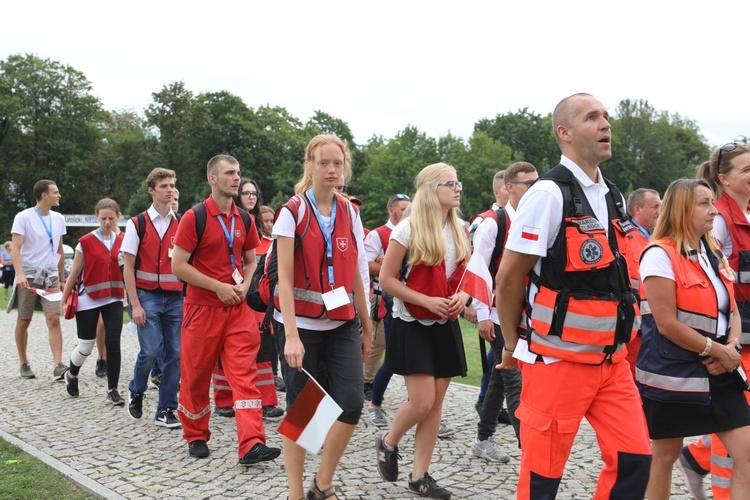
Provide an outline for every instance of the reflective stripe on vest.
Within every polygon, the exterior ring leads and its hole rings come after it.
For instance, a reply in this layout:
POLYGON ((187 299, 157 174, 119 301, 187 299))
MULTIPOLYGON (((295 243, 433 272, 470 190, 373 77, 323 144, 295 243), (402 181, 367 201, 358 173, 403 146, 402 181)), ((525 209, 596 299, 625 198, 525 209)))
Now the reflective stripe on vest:
POLYGON ((103 290, 112 289, 125 289, 124 284, 120 281, 108 281, 102 282, 97 284, 84 286, 87 293, 95 292, 103 290))
POLYGON ((684 377, 675 377, 649 372, 636 367, 636 378, 638 382, 648 386, 673 392, 709 392, 709 383, 708 378, 684 377))
POLYGON ((741 334, 740 341, 742 345, 750 345, 750 332, 742 332, 741 334))
POLYGON ((642 299, 639 304, 641 312, 642 315, 647 314, 652 314, 650 307, 650 306, 647 299, 642 299))
POLYGON ((173 274, 161 274, 151 273, 139 270, 135 272, 136 278, 157 283, 162 282, 179 282, 179 279, 173 274))
MULTIPOLYGON (((557 357, 570 361, 591 364, 599 364, 605 359, 604 346, 589 345, 563 341, 560 337, 553 335, 547 336, 543 336, 532 329, 530 338, 531 337, 533 348, 532 352, 539 355, 557 357)), ((615 362, 622 360, 626 356, 627 352, 623 343, 618 343, 615 351, 612 355, 612 361, 615 362)))
MULTIPOLYGON (((293 288, 293 295, 295 300, 297 300, 312 303, 319 305, 324 305, 324 302, 322 298, 322 293, 304 289, 298 288, 293 288)), ((346 293, 351 303, 353 303, 354 299, 354 293, 346 293)), ((277 297, 279 296, 279 288, 277 285, 274 289, 274 296, 277 297)))
POLYGON ((718 322, 717 318, 713 318, 679 309, 677 309, 677 320, 692 328, 708 332, 716 332, 718 326, 718 322))
POLYGON ((631 288, 637 293, 639 292, 640 288, 640 280, 637 278, 632 278, 631 276, 630 280, 631 288))

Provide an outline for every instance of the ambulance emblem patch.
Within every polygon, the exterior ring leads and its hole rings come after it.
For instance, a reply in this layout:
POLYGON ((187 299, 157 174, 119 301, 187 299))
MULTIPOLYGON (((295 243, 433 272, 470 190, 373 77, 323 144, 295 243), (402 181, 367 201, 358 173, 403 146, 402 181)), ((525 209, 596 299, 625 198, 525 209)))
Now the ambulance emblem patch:
POLYGON ((347 250, 348 248, 348 238, 337 238, 336 241, 338 249, 343 252, 347 250))
POLYGON ((593 265, 599 262, 603 256, 603 249, 600 243, 593 239, 587 239, 581 246, 579 255, 582 262, 587 265, 593 265))

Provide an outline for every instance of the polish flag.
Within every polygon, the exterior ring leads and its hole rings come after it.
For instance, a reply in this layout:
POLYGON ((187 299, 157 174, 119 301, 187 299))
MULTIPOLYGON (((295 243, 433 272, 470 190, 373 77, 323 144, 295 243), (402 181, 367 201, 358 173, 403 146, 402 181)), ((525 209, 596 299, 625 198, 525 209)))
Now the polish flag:
POLYGON ((540 233, 540 229, 535 227, 523 225, 521 236, 522 238, 534 241, 538 241, 540 233))
POLYGON ((475 252, 471 257, 465 271, 457 290, 466 292, 470 296, 488 306, 492 307, 492 278, 487 266, 479 253, 475 252))
POLYGON ((331 427, 343 411, 339 406, 324 390, 307 371, 303 370, 310 378, 293 404, 289 409, 278 427, 277 432, 290 439, 311 453, 317 454, 321 448, 331 427))

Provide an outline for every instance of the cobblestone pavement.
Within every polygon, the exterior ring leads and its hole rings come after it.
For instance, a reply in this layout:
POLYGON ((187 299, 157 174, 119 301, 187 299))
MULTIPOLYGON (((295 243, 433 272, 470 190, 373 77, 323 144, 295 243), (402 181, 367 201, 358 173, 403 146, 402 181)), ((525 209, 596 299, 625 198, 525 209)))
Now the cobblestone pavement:
MULTIPOLYGON (((25 380, 19 379, 17 354, 13 333, 17 313, 0 314, 0 432, 96 493, 108 498, 243 498, 266 499, 286 498, 286 482, 282 457, 272 462, 248 468, 237 466, 237 441, 234 420, 218 417, 211 418, 211 455, 206 459, 190 459, 180 431, 156 427, 153 421, 157 397, 155 390, 150 390, 144 402, 144 417, 138 421, 130 418, 124 407, 113 407, 105 403, 106 380, 94 376, 96 349, 81 371, 79 399, 69 398, 62 383, 51 380, 53 366, 43 317, 36 314, 30 329, 28 354, 37 379, 25 380)), ((453 498, 494 499, 514 498, 520 455, 511 426, 500 426, 495 438, 511 457, 510 464, 500 464, 475 457, 469 451, 475 435, 477 416, 473 406, 479 389, 461 384, 451 384, 444 408, 444 418, 458 431, 452 438, 438 440, 430 472, 438 482, 453 491, 453 498)), ((418 498, 406 489, 406 478, 413 455, 413 432, 407 434, 400 447, 402 457, 400 481, 393 483, 383 482, 377 474, 374 447, 375 428, 364 414, 337 472, 334 483, 341 499, 389 499, 418 498)), ((595 438, 591 428, 584 422, 576 440, 558 495, 560 499, 587 499, 592 497, 601 465, 595 438)), ((123 361, 119 390, 125 396, 137 351, 137 337, 124 328, 122 336, 123 361)), ((384 407, 391 417, 406 395, 402 379, 395 375, 387 392, 384 407)), ((75 322, 62 320, 64 341, 63 358, 66 362, 76 343, 75 322)), ((680 473, 675 468, 672 498, 689 498, 680 473)), ((275 422, 266 422, 269 446, 281 446, 275 422)), ((320 457, 309 455, 305 482, 309 481, 320 457)))

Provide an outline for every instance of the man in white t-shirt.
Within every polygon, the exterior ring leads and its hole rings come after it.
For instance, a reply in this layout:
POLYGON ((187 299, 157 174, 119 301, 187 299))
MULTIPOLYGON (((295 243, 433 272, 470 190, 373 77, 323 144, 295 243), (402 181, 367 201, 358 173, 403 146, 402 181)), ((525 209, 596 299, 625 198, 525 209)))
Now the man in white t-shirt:
POLYGON ((62 381, 67 368, 62 362, 62 334, 60 324, 60 299, 51 301, 38 294, 37 290, 43 292, 47 290, 60 291, 64 285, 64 254, 62 236, 66 234, 66 229, 64 217, 50 208, 59 206, 61 196, 56 183, 50 180, 40 180, 34 186, 33 191, 36 201, 36 206, 22 211, 15 216, 12 228, 11 255, 16 275, 15 288, 11 304, 15 301, 18 305, 18 317, 15 330, 15 337, 19 357, 21 378, 35 378, 27 356, 28 330, 35 308, 40 306, 44 312, 49 334, 49 341, 54 361, 53 379, 62 381))
POLYGON ((639 396, 626 362, 624 343, 636 324, 635 299, 629 287, 625 260, 618 255, 613 223, 627 219, 624 200, 615 186, 604 179, 598 165, 611 157, 611 133, 608 113, 602 103, 589 94, 576 94, 560 101, 553 114, 553 131, 562 153, 561 164, 542 176, 523 197, 514 218, 497 278, 497 308, 505 344, 500 369, 520 367, 523 381, 520 406, 515 413, 521 423, 522 456, 516 498, 554 498, 581 421, 585 416, 596 432, 604 464, 595 494, 595 498, 644 498, 651 462, 649 438, 639 396), (531 276, 528 309, 532 312, 528 340, 520 340, 517 331, 525 301, 526 279, 531 276))

